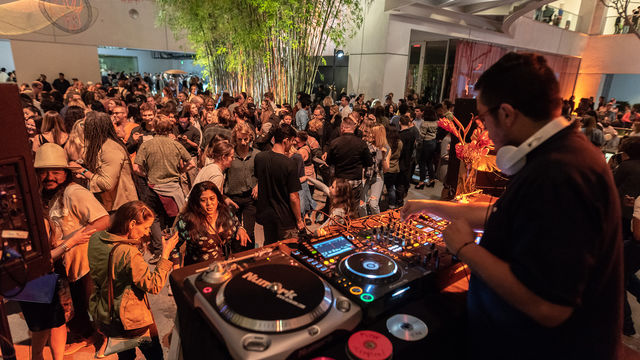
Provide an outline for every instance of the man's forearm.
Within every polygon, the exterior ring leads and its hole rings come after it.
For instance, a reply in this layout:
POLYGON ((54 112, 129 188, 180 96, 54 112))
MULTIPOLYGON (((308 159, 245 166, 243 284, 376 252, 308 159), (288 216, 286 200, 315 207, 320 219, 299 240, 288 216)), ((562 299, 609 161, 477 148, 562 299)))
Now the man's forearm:
POLYGON ((295 193, 290 193, 290 205, 293 213, 296 220, 296 224, 300 224, 302 221, 301 213, 300 208, 300 201, 298 192, 293 192, 295 193))
POLYGON ((491 203, 482 203, 464 204, 451 202, 431 200, 413 200, 408 202, 409 206, 405 206, 402 211, 407 211, 411 213, 429 213, 440 216, 448 220, 459 219, 463 219, 474 229, 480 229, 484 228, 485 222, 489 215, 491 203))

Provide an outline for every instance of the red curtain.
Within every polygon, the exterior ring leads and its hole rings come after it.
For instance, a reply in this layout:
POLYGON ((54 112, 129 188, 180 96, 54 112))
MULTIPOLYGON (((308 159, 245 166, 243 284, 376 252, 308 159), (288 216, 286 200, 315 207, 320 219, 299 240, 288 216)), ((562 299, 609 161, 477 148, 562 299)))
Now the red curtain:
POLYGON ((456 55, 449 98, 452 101, 458 98, 474 98, 474 93, 473 87, 480 75, 503 56, 507 53, 506 49, 495 45, 465 41, 459 41, 456 47, 456 55))
MULTIPOLYGON (((494 45, 461 40, 457 43, 454 67, 449 98, 452 101, 458 98, 473 98, 475 94, 474 91, 474 86, 481 74, 508 52, 506 48, 494 45)), ((580 63, 580 58, 550 54, 542 54, 546 59, 548 64, 553 70, 559 82, 560 88, 560 95, 564 98, 568 98, 572 95, 578 72, 580 63)), ((519 52, 531 52, 528 50, 516 50, 519 52)))

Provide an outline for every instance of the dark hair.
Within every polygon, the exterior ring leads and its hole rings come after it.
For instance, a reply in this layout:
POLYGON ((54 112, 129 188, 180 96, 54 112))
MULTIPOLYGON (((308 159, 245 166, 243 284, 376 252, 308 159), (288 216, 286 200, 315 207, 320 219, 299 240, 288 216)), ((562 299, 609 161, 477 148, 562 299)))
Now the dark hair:
POLYGON ((276 127, 275 131, 274 132, 274 142, 277 143, 281 143, 286 139, 296 137, 296 130, 291 126, 287 124, 283 124, 281 125, 276 127))
POLYGON ((388 125, 386 126, 385 126, 387 141, 391 149, 391 152, 395 152, 398 148, 399 144, 399 134, 398 130, 396 126, 388 125))
POLYGON ((71 131, 71 130, 77 121, 85 117, 85 115, 84 111, 81 107, 77 106, 69 106, 65 115, 64 120, 65 128, 70 130, 67 131, 71 131))
POLYGON ((88 104, 88 105, 92 111, 94 111, 106 113, 107 111, 102 102, 98 101, 94 101, 88 104))
POLYGON ((215 184, 209 181, 204 181, 194 185, 189 195, 186 206, 181 212, 180 217, 186 224, 186 229, 189 233, 191 239, 198 239, 199 234, 208 231, 206 210, 201 207, 200 198, 205 191, 211 191, 215 194, 218 201, 217 211, 218 215, 215 225, 215 229, 223 228, 223 231, 227 230, 231 214, 229 209, 225 202, 225 198, 215 184))
POLYGON ((111 218, 110 225, 107 232, 117 235, 124 235, 128 233, 130 229, 129 224, 134 219, 137 223, 141 223, 155 217, 153 212, 144 202, 136 200, 128 202, 119 207, 111 218))
POLYGON ((400 124, 405 126, 409 125, 411 121, 410 117, 406 116, 407 115, 402 115, 399 120, 400 124))
POLYGON ((559 84, 552 70, 548 65, 544 56, 532 53, 518 53, 510 52, 504 56, 481 75, 475 85, 475 89, 480 91, 480 100, 495 114, 499 106, 504 103, 509 104, 524 115, 536 121, 548 121, 562 105, 562 100, 559 94, 559 84))
POLYGON ((435 111, 432 106, 427 106, 429 107, 425 107, 423 111, 423 120, 426 121, 437 121, 438 119, 437 113, 435 111))
POLYGON ((620 150, 628 155, 631 159, 635 160, 640 159, 640 137, 636 136, 632 136, 623 139, 620 145, 620 150))
POLYGON ((407 102, 401 102, 398 107, 398 111, 400 115, 406 114, 409 110, 409 106, 405 103, 407 102))
POLYGON ((132 118, 135 123, 139 124, 143 121, 141 121, 141 117, 139 109, 139 105, 136 103, 129 103, 126 108, 129 117, 132 118))
POLYGON ((125 146, 117 135, 114 127, 109 116, 105 113, 92 111, 86 114, 84 130, 85 142, 86 146, 85 163, 89 171, 95 172, 97 168, 97 161, 98 155, 106 141, 110 139, 123 148, 125 154, 128 154, 125 146))
POLYGON ((298 131, 296 137, 305 142, 308 140, 308 133, 305 131, 298 131))

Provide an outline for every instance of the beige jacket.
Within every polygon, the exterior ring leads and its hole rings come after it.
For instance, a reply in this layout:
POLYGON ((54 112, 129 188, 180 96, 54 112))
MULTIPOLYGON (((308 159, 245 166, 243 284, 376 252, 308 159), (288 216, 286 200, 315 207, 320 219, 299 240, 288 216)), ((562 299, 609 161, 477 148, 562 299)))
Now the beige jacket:
POLYGON ((109 138, 103 145, 98 155, 97 164, 97 169, 92 177, 89 181, 89 188, 101 201, 107 211, 115 211, 122 205, 130 201, 138 200, 137 194, 131 171, 130 161, 129 157, 124 148, 109 138))

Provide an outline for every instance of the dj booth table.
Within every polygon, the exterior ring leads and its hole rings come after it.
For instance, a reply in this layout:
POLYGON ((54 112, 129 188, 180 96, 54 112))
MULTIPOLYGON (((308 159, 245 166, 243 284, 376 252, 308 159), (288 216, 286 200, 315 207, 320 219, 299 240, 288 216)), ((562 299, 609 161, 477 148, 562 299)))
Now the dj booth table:
MULTIPOLYGON (((418 358, 441 359, 462 359, 465 355, 466 330, 465 305, 466 291, 441 291, 446 287, 455 282, 466 284, 465 271, 459 263, 454 262, 434 273, 431 287, 425 287, 406 296, 401 301, 378 312, 365 316, 365 306, 362 319, 352 330, 339 329, 334 331, 323 329, 323 321, 317 321, 309 325, 308 331, 320 327, 321 336, 313 342, 297 346, 292 344, 288 356, 278 356, 269 358, 308 359, 349 359, 347 346, 350 336, 362 330, 370 330, 382 335, 391 342, 393 358, 400 359, 418 358), (389 319, 396 314, 410 315, 416 318, 427 327, 427 335, 419 338, 403 340, 402 336, 412 338, 408 331, 399 337, 395 336, 390 332, 389 319)), ((211 263, 199 263, 176 270, 170 275, 170 282, 177 307, 176 325, 179 332, 183 359, 233 359, 231 352, 225 343, 237 343, 244 341, 244 337, 235 335, 239 328, 229 323, 227 328, 213 325, 210 316, 198 302, 202 303, 202 288, 194 284, 194 274, 203 273, 211 263)), ((234 255, 237 258, 276 248, 274 254, 282 254, 291 262, 302 262, 299 257, 292 261, 291 253, 298 254, 306 244, 288 241, 234 255)), ((261 311, 268 311, 263 297, 257 296, 247 301, 261 311)), ((349 296, 347 290, 335 291, 336 282, 331 282, 336 303, 342 295, 349 296)), ((219 294, 225 290, 223 285, 220 290, 214 290, 208 302, 216 302, 215 291, 219 294)), ((249 279, 246 271, 256 268, 249 266, 242 274, 242 278, 249 279)), ((256 284, 264 280, 249 272, 254 278, 256 284)), ((205 288, 204 293, 211 292, 211 288, 205 288)), ((292 334, 286 330, 279 334, 292 334)), ((235 273, 234 280, 240 276, 235 273)), ((262 358, 258 352, 256 358, 262 358)), ((343 315, 346 321, 348 315, 343 315)), ((280 283, 266 283, 281 285, 280 283)))

